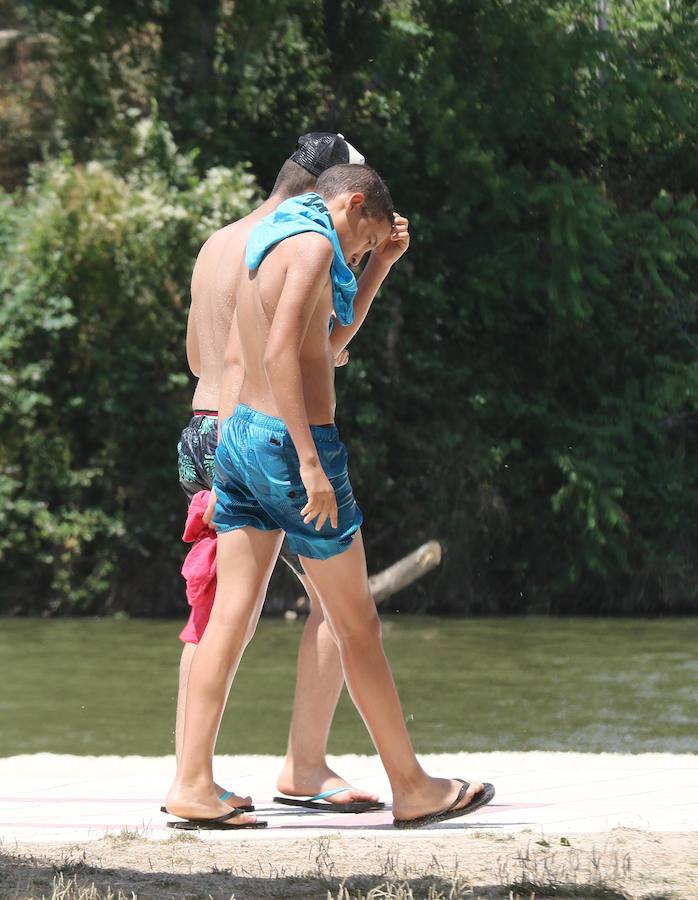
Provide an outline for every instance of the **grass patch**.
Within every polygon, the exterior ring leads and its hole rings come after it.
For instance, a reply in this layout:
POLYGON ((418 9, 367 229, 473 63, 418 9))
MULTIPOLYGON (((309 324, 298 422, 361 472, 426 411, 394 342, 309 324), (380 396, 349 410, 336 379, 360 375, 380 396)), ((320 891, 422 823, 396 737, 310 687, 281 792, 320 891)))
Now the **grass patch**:
MULTIPOLYGON (((109 886, 100 890, 93 882, 87 886, 78 882, 77 876, 73 876, 66 879, 62 872, 53 879, 53 889, 49 900, 137 900, 137 895, 132 893, 128 894, 119 889, 115 891, 109 886)), ((43 896, 40 900, 46 900, 43 896)))
MULTIPOLYGON (((503 887, 477 889, 462 880, 434 879, 387 880, 376 884, 374 879, 359 879, 364 885, 357 884, 355 879, 343 882, 334 889, 328 889, 325 883, 317 882, 301 877, 268 880, 263 889, 260 885, 248 894, 244 888, 229 893, 225 890, 199 891, 184 887, 177 890, 177 879, 159 879, 157 884, 138 892, 109 885, 98 885, 93 881, 88 884, 80 881, 77 875, 67 877, 60 873, 54 877, 51 894, 17 892, 12 900, 148 900, 155 897, 166 896, 175 900, 275 900, 553 900, 636 900, 631 895, 601 886, 559 885, 554 888, 533 885, 518 889, 503 887)), ((669 895, 648 895, 643 900, 673 900, 669 895)))
POLYGON ((80 856, 72 856, 69 852, 65 852, 60 859, 52 864, 52 868, 54 876, 59 876, 68 877, 78 875, 92 874, 96 871, 94 867, 87 862, 85 850, 83 850, 80 856))
POLYGON ((136 841, 142 839, 147 839, 147 830, 145 829, 141 832, 124 828, 120 832, 107 834, 101 839, 107 842, 114 844, 124 844, 136 841))
POLYGON ((174 845, 190 843, 200 843, 201 839, 196 832, 189 832, 181 830, 173 830, 172 835, 167 838, 163 843, 169 845, 176 844, 174 845))
POLYGON ((535 898, 564 897, 570 900, 625 900, 629 896, 621 886, 630 877, 632 870, 630 854, 613 847, 593 848, 585 853, 575 849, 567 838, 561 837, 556 845, 543 838, 534 842, 536 849, 529 843, 527 847, 499 864, 499 878, 514 897, 518 895, 535 898))
POLYGON ((370 842, 358 843, 355 853, 347 854, 346 839, 334 835, 299 843, 284 857, 279 847, 259 846, 252 840, 212 846, 189 835, 165 842, 142 841, 135 843, 132 832, 107 842, 100 841, 87 848, 68 846, 34 854, 0 852, 0 900, 680 900, 696 896, 685 881, 677 894, 666 890, 683 859, 677 852, 660 882, 633 871, 629 853, 611 843, 598 848, 576 836, 566 843, 557 837, 531 839, 511 848, 492 838, 486 848, 481 840, 463 840, 455 854, 436 841, 433 854, 413 855, 411 843, 394 847, 370 857, 370 842))

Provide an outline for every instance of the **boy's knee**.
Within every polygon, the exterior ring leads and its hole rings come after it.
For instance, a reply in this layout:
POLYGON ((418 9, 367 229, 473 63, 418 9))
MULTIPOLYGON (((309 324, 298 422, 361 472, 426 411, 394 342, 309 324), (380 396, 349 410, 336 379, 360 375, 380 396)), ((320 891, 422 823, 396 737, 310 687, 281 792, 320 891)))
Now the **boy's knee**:
POLYGON ((341 623, 335 623, 336 638, 340 646, 347 647, 357 645, 365 646, 371 643, 380 643, 382 636, 381 621, 374 606, 371 613, 341 623))
POLYGON ((208 627, 212 626, 218 630, 225 631, 230 634, 234 633, 238 635, 242 634, 242 638, 245 646, 249 643, 255 633, 258 616, 256 608, 252 605, 231 605, 224 603, 214 603, 208 627))

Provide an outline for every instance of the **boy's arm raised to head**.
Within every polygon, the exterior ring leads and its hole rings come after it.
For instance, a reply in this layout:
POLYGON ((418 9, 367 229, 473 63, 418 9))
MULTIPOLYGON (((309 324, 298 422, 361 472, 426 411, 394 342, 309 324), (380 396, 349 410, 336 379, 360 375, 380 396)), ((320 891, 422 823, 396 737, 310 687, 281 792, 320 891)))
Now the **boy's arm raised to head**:
POLYGON ((264 355, 264 366, 277 409, 289 432, 299 458, 300 474, 308 495, 308 503, 302 513, 307 523, 317 518, 315 527, 319 530, 329 517, 333 527, 337 527, 337 511, 334 491, 321 466, 310 428, 305 401, 300 360, 300 351, 310 322, 328 280, 333 254, 332 246, 326 238, 317 234, 305 233, 288 239, 289 258, 283 287, 274 314, 264 355))
POLYGON ((402 256, 409 246, 409 223, 407 219, 396 213, 391 234, 381 246, 372 252, 366 265, 358 280, 358 288, 354 303, 354 320, 351 325, 342 326, 336 322, 330 340, 335 357, 346 347, 360 329, 369 311, 373 301, 380 287, 387 276, 393 264, 402 256))

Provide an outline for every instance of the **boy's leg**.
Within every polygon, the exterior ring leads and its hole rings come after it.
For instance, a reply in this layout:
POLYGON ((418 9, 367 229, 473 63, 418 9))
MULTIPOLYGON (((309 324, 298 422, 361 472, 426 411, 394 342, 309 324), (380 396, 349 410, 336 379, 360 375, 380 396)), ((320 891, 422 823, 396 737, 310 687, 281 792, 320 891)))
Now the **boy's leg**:
MULTIPOLYGON (((429 777, 421 767, 415 755, 405 724, 404 717, 388 663, 383 650, 378 613, 369 591, 363 544, 359 530, 347 551, 325 560, 301 557, 304 568, 321 600, 325 614, 337 638, 345 678, 349 692, 368 729, 388 775, 393 793, 393 812, 396 819, 410 819, 445 809, 458 795, 463 783, 455 780, 429 777)), ((482 783, 473 781, 456 808, 466 807, 482 789, 482 783)))
MULTIPOLYGON (((254 633, 271 575, 282 542, 282 533, 277 531, 262 531, 247 527, 219 534, 217 565, 218 584, 210 622, 196 650, 189 673, 182 749, 177 775, 166 799, 168 812, 186 818, 211 818, 230 812, 230 808, 217 797, 212 776, 212 759, 220 723, 230 687, 245 647, 254 633)), ((254 821, 254 817, 244 815, 235 818, 242 822, 254 821)))
MULTIPOLYGON (((286 756, 277 784, 278 791, 289 796, 310 796, 348 784, 345 780, 328 767, 326 757, 327 744, 332 718, 345 680, 336 641, 324 617, 319 599, 309 579, 305 576, 298 576, 310 599, 310 613, 305 624, 299 648, 295 695, 286 756)), ((374 794, 347 786, 347 790, 329 797, 329 803, 378 802, 378 797, 374 794)))
MULTIPOLYGON (((279 791, 290 796, 310 796, 345 785, 348 790, 332 795, 328 802, 334 804, 357 802, 377 802, 378 798, 375 794, 347 785, 347 781, 329 767, 326 760, 327 742, 332 721, 344 682, 344 678, 336 642, 323 616, 321 605, 309 579, 303 575, 297 557, 286 556, 287 564, 299 579, 309 598, 311 612, 305 624, 299 648, 295 696, 286 756, 277 784, 279 791)), ((179 684, 176 719, 176 757, 179 764, 183 738, 188 678, 197 644, 187 641, 182 648, 179 671, 179 684)), ((253 798, 234 794, 225 800, 229 807, 250 805, 253 798)), ((226 789, 216 783, 216 791, 220 797, 226 789)))
MULTIPOLYGON (((194 415, 182 432, 178 446, 178 464, 180 485, 189 505, 199 491, 212 489, 212 474, 211 460, 216 451, 218 421, 216 415, 194 415)), ((205 627, 206 615, 204 610, 191 611, 190 619, 180 637, 185 641, 180 658, 175 730, 175 744, 177 765, 180 761, 186 708, 187 682, 197 644, 192 638, 198 641, 205 627)), ((251 797, 241 797, 232 793, 225 802, 231 807, 251 805, 251 797)), ((219 796, 228 791, 216 783, 216 789, 219 796)))
MULTIPOLYGON (((198 645, 191 642, 185 642, 180 659, 175 740, 177 765, 179 765, 183 740, 188 680, 195 652, 198 645)), ((230 807, 245 806, 251 805, 253 799, 249 796, 244 797, 232 793, 224 802, 230 807)), ((215 788, 218 796, 228 793, 225 788, 214 782, 215 788)))
POLYGON ((186 694, 189 675, 194 655, 197 645, 193 643, 188 642, 183 645, 179 668, 178 696, 177 700, 175 742, 176 754, 176 758, 178 762, 181 756, 181 752, 186 706, 186 694))

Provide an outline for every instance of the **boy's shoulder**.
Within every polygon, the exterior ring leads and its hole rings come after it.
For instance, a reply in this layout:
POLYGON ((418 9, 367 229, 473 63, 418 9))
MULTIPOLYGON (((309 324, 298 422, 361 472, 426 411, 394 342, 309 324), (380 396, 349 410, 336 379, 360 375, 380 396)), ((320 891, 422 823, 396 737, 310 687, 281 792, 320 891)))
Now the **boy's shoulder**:
POLYGON ((304 268, 310 270, 325 270, 329 272, 334 254, 333 246, 328 238, 317 232, 308 231, 287 237, 278 244, 276 248, 277 259, 281 258, 287 267, 295 269, 304 268))

